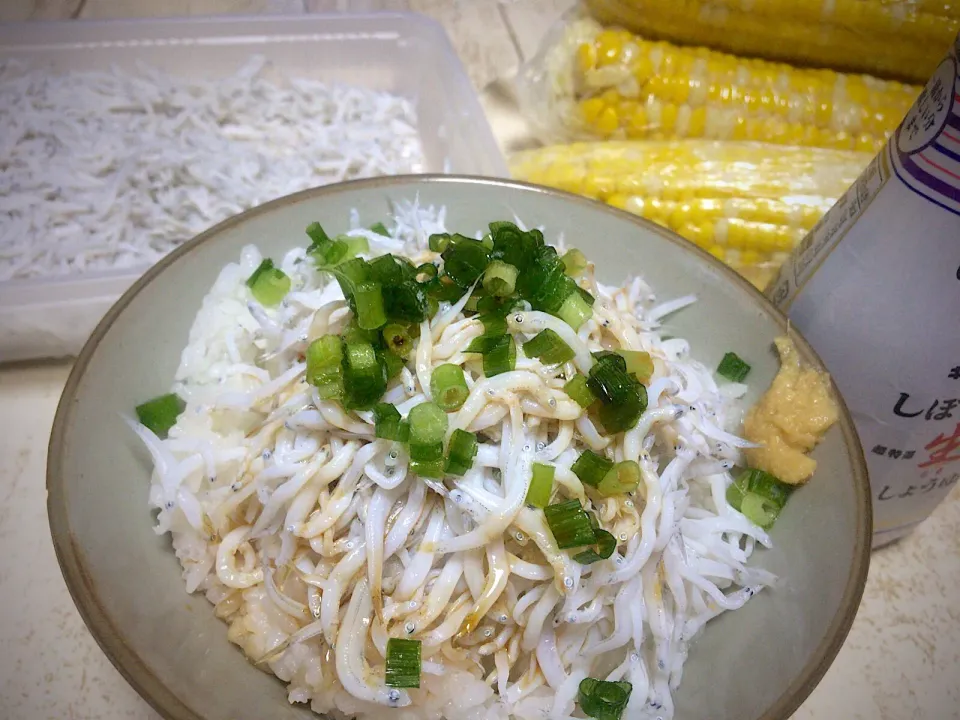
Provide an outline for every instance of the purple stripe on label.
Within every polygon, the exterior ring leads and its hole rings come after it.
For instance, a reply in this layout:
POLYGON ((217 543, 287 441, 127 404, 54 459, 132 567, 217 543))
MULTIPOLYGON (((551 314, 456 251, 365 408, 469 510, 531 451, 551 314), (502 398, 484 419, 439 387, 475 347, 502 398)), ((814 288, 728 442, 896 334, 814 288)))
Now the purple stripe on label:
POLYGON ((894 172, 900 181, 903 182, 906 188, 921 197, 939 207, 953 214, 960 216, 960 210, 948 206, 934 197, 921 191, 910 183, 903 175, 900 168, 894 162, 893 167, 894 172))
POLYGON ((955 161, 960 162, 960 153, 948 148, 939 142, 935 142, 933 146, 938 152, 955 161))
POLYGON ((960 116, 952 113, 947 116, 946 125, 955 129, 960 130, 960 116))
POLYGON ((900 154, 900 160, 904 170, 918 181, 943 196, 956 202, 960 202, 960 186, 954 185, 931 174, 913 160, 911 156, 900 154))

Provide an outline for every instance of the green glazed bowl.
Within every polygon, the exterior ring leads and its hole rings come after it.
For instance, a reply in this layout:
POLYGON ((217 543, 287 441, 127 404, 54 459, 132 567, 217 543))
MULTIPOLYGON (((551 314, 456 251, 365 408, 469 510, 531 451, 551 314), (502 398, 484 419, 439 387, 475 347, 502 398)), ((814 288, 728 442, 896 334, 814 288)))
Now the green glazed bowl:
MULTIPOLYGON (((124 294, 100 323, 77 360, 60 401, 49 446, 47 486, 50 523, 57 555, 70 592, 93 635, 120 672, 162 716, 178 720, 223 720, 312 718, 310 710, 288 704, 283 683, 253 667, 226 638, 226 629, 202 595, 187 596, 168 538, 155 535, 148 501, 150 461, 121 417, 145 398, 168 392, 195 314, 222 266, 237 259, 243 245, 257 242, 266 255, 276 256, 304 240, 304 227, 318 218, 330 230, 346 229, 353 207, 367 225, 387 216, 393 201, 418 198, 421 203, 447 206, 447 227, 472 233, 492 220, 519 217, 529 226, 543 225, 548 241, 561 233, 596 262, 601 281, 618 284, 629 274, 641 274, 662 299, 695 293, 701 301, 669 319, 667 332, 690 340, 694 356, 714 366, 730 348, 751 361, 751 403, 769 385, 779 366, 771 341, 786 331, 786 321, 755 289, 725 266, 672 233, 629 214, 569 194, 502 180, 449 176, 409 176, 358 181, 306 191, 267 204, 223 222, 165 257, 124 294)), ((820 467, 811 482, 795 494, 772 532, 775 549, 757 552, 752 561, 780 575, 783 584, 710 623, 691 651, 676 698, 676 720, 786 720, 814 688, 835 657, 855 617, 867 574, 871 529, 870 495, 862 451, 845 406, 839 420, 813 454, 820 467)), ((821 362, 802 338, 792 333, 806 362, 819 367, 821 362)))

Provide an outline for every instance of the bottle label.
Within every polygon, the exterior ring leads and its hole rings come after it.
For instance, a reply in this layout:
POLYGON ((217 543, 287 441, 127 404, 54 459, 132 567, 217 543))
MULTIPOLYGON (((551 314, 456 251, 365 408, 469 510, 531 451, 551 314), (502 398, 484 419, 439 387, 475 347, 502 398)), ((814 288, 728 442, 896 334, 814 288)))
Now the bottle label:
POLYGON ((891 535, 925 518, 960 480, 960 85, 955 51, 940 65, 884 151, 865 169, 858 181, 824 217, 786 263, 766 293, 819 352, 851 410, 866 456, 874 498, 874 529, 879 536, 891 535))

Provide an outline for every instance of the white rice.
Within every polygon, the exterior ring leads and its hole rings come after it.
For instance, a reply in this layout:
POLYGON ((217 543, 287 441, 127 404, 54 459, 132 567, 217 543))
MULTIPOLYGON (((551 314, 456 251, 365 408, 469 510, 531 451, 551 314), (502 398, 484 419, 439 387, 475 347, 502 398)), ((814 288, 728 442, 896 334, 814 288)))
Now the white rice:
POLYGON ((0 281, 150 265, 173 248, 214 224, 249 207, 306 188, 355 178, 423 171, 423 155, 411 102, 387 93, 308 80, 277 78, 262 57, 254 57, 233 75, 221 80, 182 79, 143 65, 128 71, 115 68, 108 72, 58 72, 12 60, 0 60, 0 281))
MULTIPOLYGON (((159 510, 156 531, 171 534, 188 592, 203 591, 229 626, 228 638, 288 684, 289 699, 338 718, 391 716, 408 720, 562 719, 582 713, 575 703, 580 679, 589 676, 633 684, 624 718, 669 720, 690 644, 708 621, 727 609, 736 609, 775 578, 746 564, 756 544, 769 545, 769 537, 726 503, 725 494, 743 442, 731 434, 740 426, 742 386, 719 389, 711 371, 692 358, 685 340, 661 340, 657 318, 688 301, 659 305, 642 279, 633 279, 617 290, 586 282, 598 298, 594 313, 572 341, 595 351, 612 338, 655 357, 656 370, 649 384, 650 406, 635 429, 613 438, 599 437, 586 420, 550 420, 571 409, 560 387, 573 368, 545 367, 520 355, 517 371, 486 381, 461 351, 476 333, 461 313, 440 333, 441 312, 420 332, 432 345, 420 348, 387 396, 402 409, 416 405, 426 391, 419 376, 441 362, 463 363, 471 387, 487 381, 472 420, 453 413, 450 428, 468 423, 484 435, 474 470, 444 487, 405 474, 407 461, 385 440, 373 442, 369 413, 344 413, 334 404, 318 402, 302 379, 304 338, 339 328, 344 315, 339 290, 294 249, 279 264, 293 278, 294 290, 280 308, 264 310, 253 301, 244 282, 262 260, 256 247, 245 248, 239 261, 225 266, 197 314, 173 387, 188 403, 166 441, 133 423, 155 458, 150 504, 159 510), (593 510, 620 543, 610 559, 584 566, 570 559, 577 551, 540 550, 542 515, 529 508, 511 512, 507 531, 483 535, 517 491, 523 498, 531 459, 555 465, 558 493, 587 500, 569 465, 591 441, 606 445, 610 458, 639 460, 645 476, 637 493, 596 503, 593 510), (420 690, 398 691, 383 685, 383 645, 388 634, 423 639, 424 667, 420 690), (476 630, 454 638, 470 608, 481 608, 476 630), (497 407, 519 403, 525 420, 517 427, 497 407), (464 543, 473 532, 484 536, 475 549, 430 552, 464 543), (370 582, 383 584, 383 623, 370 582), (339 462, 334 482, 310 480, 339 462), (507 581, 498 587, 495 576, 506 562, 507 581), (324 533, 309 529, 329 513, 324 533), (396 534, 397 553, 387 558, 396 534)), ((430 257, 425 236, 443 227, 443 212, 405 203, 396 209, 395 237, 371 252, 400 249, 418 262, 430 257)), ((527 338, 544 319, 532 312, 523 318, 527 338)))

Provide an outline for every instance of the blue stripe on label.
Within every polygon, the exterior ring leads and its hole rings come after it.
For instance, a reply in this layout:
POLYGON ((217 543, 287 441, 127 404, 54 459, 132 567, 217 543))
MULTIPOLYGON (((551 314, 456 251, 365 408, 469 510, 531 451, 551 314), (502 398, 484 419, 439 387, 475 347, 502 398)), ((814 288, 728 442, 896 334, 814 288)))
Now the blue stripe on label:
POLYGON ((948 148, 939 142, 935 142, 933 146, 938 152, 950 158, 955 161, 960 162, 960 153, 959 153, 948 148))
POLYGON ((931 174, 925 170, 914 161, 912 156, 900 154, 900 160, 904 170, 918 181, 946 198, 960 203, 960 188, 931 174))

